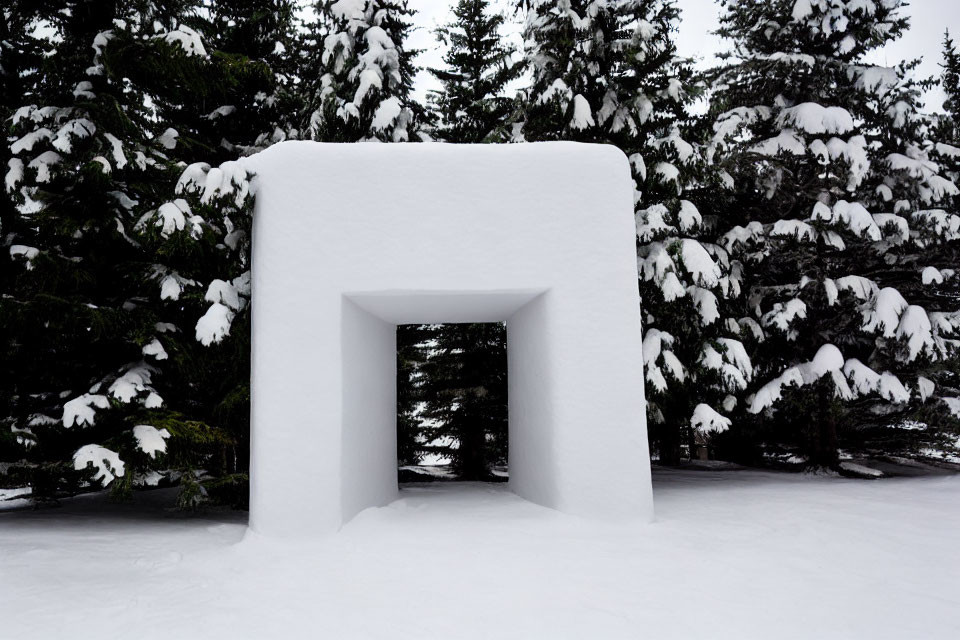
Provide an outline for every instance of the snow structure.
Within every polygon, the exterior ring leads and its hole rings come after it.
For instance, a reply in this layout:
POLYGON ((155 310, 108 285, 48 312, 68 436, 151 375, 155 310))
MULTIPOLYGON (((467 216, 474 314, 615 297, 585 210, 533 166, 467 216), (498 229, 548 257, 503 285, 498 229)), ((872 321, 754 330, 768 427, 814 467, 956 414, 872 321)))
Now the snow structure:
POLYGON ((397 497, 396 414, 396 324, 506 321, 508 333, 510 489, 525 499, 569 513, 609 519, 650 518, 652 505, 644 407, 640 322, 633 230, 633 185, 626 157, 612 146, 554 143, 503 146, 338 144, 287 141, 242 161, 257 176, 253 250, 251 529, 267 535, 298 535, 333 530, 365 508, 387 504, 397 497))

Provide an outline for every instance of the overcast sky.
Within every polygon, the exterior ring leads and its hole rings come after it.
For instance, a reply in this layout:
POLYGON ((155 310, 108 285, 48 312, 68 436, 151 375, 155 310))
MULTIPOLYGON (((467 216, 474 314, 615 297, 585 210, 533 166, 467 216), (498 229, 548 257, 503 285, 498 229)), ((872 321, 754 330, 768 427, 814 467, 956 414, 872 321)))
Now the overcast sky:
MULTIPOLYGON (((906 36, 874 55, 870 62, 877 64, 892 65, 904 59, 919 58, 923 60, 918 72, 921 76, 938 75, 944 29, 949 28, 960 43, 960 0, 914 0, 906 10, 912 21, 911 30, 906 36)), ((722 40, 710 33, 718 27, 716 0, 677 0, 682 13, 677 42, 680 54, 709 62, 717 52, 726 48, 722 40)), ((410 45, 426 50, 417 61, 422 66, 442 66, 442 52, 433 38, 432 29, 450 19, 449 8, 455 0, 411 0, 410 5, 419 11, 416 21, 421 28, 413 35, 410 45)), ((422 97, 427 90, 436 87, 434 79, 424 72, 418 79, 418 94, 422 97)), ((928 109, 941 109, 942 95, 936 90, 927 98, 928 109)), ((512 6, 512 0, 493 0, 494 4, 503 7, 512 6)), ((513 27, 512 32, 520 30, 518 25, 513 27)))

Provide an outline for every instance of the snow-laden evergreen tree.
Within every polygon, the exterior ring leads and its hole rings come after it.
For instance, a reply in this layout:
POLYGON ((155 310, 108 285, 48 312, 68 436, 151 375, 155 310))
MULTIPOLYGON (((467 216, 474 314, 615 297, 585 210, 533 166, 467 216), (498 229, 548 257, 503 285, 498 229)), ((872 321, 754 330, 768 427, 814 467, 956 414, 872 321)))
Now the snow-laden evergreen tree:
MULTIPOLYGON (((50 51, 53 44, 40 28, 40 19, 36 11, 17 3, 0 11, 0 119, 3 123, 3 131, 7 133, 14 114, 24 101, 34 101, 40 77, 40 67, 45 52, 50 51)), ((0 194, 0 237, 14 233, 25 224, 6 188, 0 194)), ((11 277, 15 270, 8 252, 2 251, 0 255, 0 291, 8 291, 7 278, 11 277)), ((13 155, 6 140, 0 146, 0 168, 6 173, 13 155)), ((12 371, 2 378, 12 380, 12 371)))
MULTIPOLYGON (((4 124, 5 131, 15 112, 25 100, 29 100, 34 96, 40 77, 39 72, 44 53, 53 45, 41 35, 37 35, 39 24, 36 12, 20 4, 15 4, 0 11, 0 118, 4 124)), ((10 234, 21 220, 11 199, 7 196, 0 199, 0 234, 10 234)), ((4 144, 0 146, 0 166, 5 171, 12 156, 8 145, 4 144)), ((0 258, 5 264, 0 277, 9 276, 12 271, 6 263, 10 256, 4 253, 0 258)))
POLYGON ((945 35, 943 49, 944 60, 942 64, 943 71, 941 80, 941 84, 946 96, 943 107, 956 126, 960 116, 960 56, 948 31, 945 35))
POLYGON ((927 83, 911 79, 912 62, 890 68, 867 65, 864 55, 899 37, 908 26, 901 0, 722 0, 721 34, 734 41, 729 63, 715 75, 713 160, 734 176, 736 194, 724 215, 738 226, 726 236, 726 246, 747 264, 748 303, 745 315, 764 342, 756 354, 757 382, 746 410, 769 428, 767 438, 801 444, 811 466, 838 467, 838 445, 856 446, 869 426, 891 432, 914 425, 904 419, 925 406, 942 408, 934 375, 958 344, 954 339, 960 320, 952 300, 937 295, 949 265, 930 262, 936 248, 955 240, 960 219, 941 208, 958 190, 931 158, 935 148, 928 120, 919 113, 920 96, 927 83))
POLYGON ((936 157, 945 167, 950 178, 956 183, 960 177, 960 54, 957 50, 948 31, 944 38, 941 86, 945 94, 945 100, 942 106, 944 113, 935 117, 936 134, 938 138, 935 151, 936 157))
MULTIPOLYGON (((960 186, 960 56, 948 32, 944 38, 941 86, 947 96, 942 106, 944 113, 932 115, 932 130, 937 139, 931 157, 943 170, 943 174, 960 186)), ((929 377, 937 384, 937 392, 950 413, 945 420, 941 407, 921 412, 917 417, 918 424, 930 423, 937 424, 949 423, 954 429, 943 429, 938 440, 925 448, 925 453, 933 457, 946 457, 954 461, 960 459, 960 369, 960 349, 953 357, 942 362, 939 370, 929 377)), ((960 235, 953 233, 948 241, 929 246, 925 268, 922 277, 924 288, 941 305, 960 309, 960 235), (938 285, 931 289, 928 285, 938 285)), ((953 215, 946 219, 956 227, 958 222, 956 214, 960 213, 960 197, 955 196, 945 208, 953 215)))
POLYGON ((177 156, 189 165, 150 216, 143 218, 137 228, 142 242, 154 253, 150 276, 154 284, 153 297, 177 331, 168 340, 176 345, 165 368, 173 396, 189 419, 223 429, 231 441, 218 452, 218 465, 207 465, 221 477, 204 483, 207 489, 224 491, 222 497, 236 504, 243 504, 249 451, 249 380, 250 374, 249 257, 252 199, 247 175, 235 160, 281 140, 299 137, 294 123, 303 110, 298 104, 297 75, 298 47, 294 6, 285 0, 246 0, 210 3, 200 15, 191 17, 207 55, 190 57, 189 84, 173 87, 161 82, 152 98, 163 118, 179 129, 177 156), (201 225, 183 224, 181 217, 202 221, 201 225))
MULTIPOLYGON (((401 464, 414 464, 428 451, 450 457, 453 469, 462 477, 473 479, 490 478, 489 464, 506 461, 506 399, 502 376, 505 362, 493 361, 506 350, 506 334, 501 327, 481 325, 450 325, 440 328, 434 325, 405 326, 398 329, 398 454, 401 464), (478 367, 477 357, 490 360, 485 367, 478 367), (431 447, 430 442, 443 443, 431 447)), ((517 76, 519 67, 511 58, 514 50, 504 43, 500 31, 506 18, 491 11, 488 0, 461 0, 454 9, 454 20, 437 31, 439 41, 449 47, 444 57, 446 68, 429 70, 443 85, 430 96, 437 125, 430 130, 433 138, 452 143, 480 143, 507 138, 508 120, 514 111, 514 100, 504 94, 507 83, 517 76)))
POLYGON ((441 69, 429 69, 430 73, 441 82, 443 88, 431 94, 431 107, 438 121, 431 135, 436 139, 453 143, 477 143, 507 139, 509 120, 515 108, 515 100, 505 92, 507 85, 518 76, 521 68, 512 58, 514 50, 503 38, 502 29, 506 19, 503 14, 493 12, 488 0, 460 0, 453 10, 454 20, 436 31, 440 43, 449 47, 443 58, 446 66, 441 69))
POLYGON ((644 350, 651 443, 663 462, 678 462, 683 443, 692 447, 707 434, 728 429, 729 415, 752 376, 752 366, 741 336, 753 336, 750 324, 726 318, 726 300, 740 294, 740 266, 717 241, 725 222, 714 213, 714 194, 723 190, 727 177, 706 165, 687 107, 698 94, 688 61, 678 58, 672 36, 680 16, 672 0, 535 0, 530 3, 525 26, 526 62, 532 75, 531 85, 523 92, 522 137, 527 140, 570 140, 618 145, 629 158, 636 183, 638 262, 645 334, 644 350))
POLYGON ((299 103, 299 49, 301 45, 300 22, 296 14, 296 3, 292 0, 221 0, 208 3, 202 18, 192 20, 210 54, 198 72, 204 74, 203 83, 190 83, 181 97, 177 121, 193 121, 194 135, 183 131, 184 142, 193 138, 217 146, 208 150, 198 149, 195 154, 196 159, 219 163, 258 151, 276 142, 300 137, 296 119, 302 108, 299 103), (219 73, 210 73, 211 66, 218 68, 219 73))
MULTIPOLYGON (((197 2, 120 3, 77 0, 64 7, 33 6, 30 24, 42 24, 51 41, 35 93, 13 113, 5 191, 17 207, 17 225, 4 238, 4 247, 14 259, 12 282, 0 303, 4 325, 4 363, 15 373, 2 419, 6 430, 14 431, 21 448, 8 453, 31 471, 35 497, 49 496, 76 488, 78 478, 124 493, 133 485, 180 479, 186 503, 200 499, 206 489, 198 483, 195 468, 223 474, 237 467, 234 447, 246 419, 245 386, 235 384, 246 377, 247 342, 237 341, 219 355, 203 354, 195 341, 226 333, 225 322, 246 303, 230 294, 245 291, 242 273, 225 284, 211 275, 243 270, 244 226, 250 203, 246 171, 191 165, 183 176, 184 161, 222 154, 219 130, 199 135, 179 106, 194 82, 200 95, 220 95, 203 87, 207 78, 235 88, 261 72, 247 56, 228 58, 208 53, 199 32, 186 25, 200 22, 197 2)), ((250 82, 251 94, 263 85, 250 82)))
POLYGON ((401 462, 419 459, 428 454, 450 459, 451 469, 459 480, 495 480, 493 467, 507 463, 507 386, 506 329, 503 323, 464 323, 439 325, 401 326, 398 332, 398 344, 405 345, 399 352, 407 364, 407 379, 401 382, 398 400, 400 419, 398 428, 410 430, 398 434, 401 462))
MULTIPOLYGON (((38 29, 42 17, 33 9, 19 3, 0 10, 0 120, 3 124, 3 131, 7 133, 14 114, 24 101, 35 101, 43 54, 51 49, 53 43, 38 29)), ((0 291, 4 294, 12 293, 22 268, 20 256, 9 250, 12 243, 29 231, 30 223, 21 214, 6 182, 0 196, 0 251, 0 291)), ((11 311, 0 297, 0 379, 7 381, 15 380, 17 375, 17 339, 11 311)), ((14 421, 7 409, 0 416, 0 461, 13 461, 24 455, 25 449, 34 446, 33 434, 14 421)), ((0 147, 0 169, 4 174, 15 165, 14 156, 5 137, 0 147)), ((11 408, 18 395, 13 384, 0 384, 0 407, 11 408)), ((26 483, 22 469, 12 481, 26 483)))
POLYGON ((419 396, 416 388, 420 374, 418 370, 422 352, 421 343, 427 338, 421 331, 422 325, 398 325, 396 334, 397 342, 397 457, 399 466, 416 465, 422 461, 424 453, 421 446, 422 421, 419 416, 420 405, 419 396))
POLYGON ((330 142, 353 142, 371 140, 400 142, 420 139, 417 130, 425 111, 412 97, 413 78, 417 70, 412 61, 418 52, 406 49, 405 43, 412 29, 411 18, 415 13, 406 0, 322 0, 315 7, 319 20, 310 26, 312 38, 307 44, 304 55, 308 63, 308 76, 304 78, 303 89, 308 109, 305 127, 312 139, 330 142))
POLYGON ((3 419, 21 436, 32 470, 35 496, 56 494, 72 467, 82 471, 92 465, 91 479, 118 487, 152 480, 147 476, 134 476, 150 458, 164 452, 170 433, 150 423, 166 404, 154 385, 159 362, 169 357, 163 345, 166 329, 149 304, 142 245, 134 238, 137 218, 173 179, 166 152, 176 143, 173 135, 152 118, 143 93, 124 76, 114 74, 104 56, 111 41, 126 42, 139 37, 145 20, 158 47, 191 47, 193 33, 173 28, 173 15, 142 2, 121 10, 117 3, 76 1, 56 9, 37 3, 31 21, 53 32, 54 47, 44 61, 37 93, 13 114, 5 187, 17 206, 22 225, 5 238, 5 249, 18 261, 14 283, 2 300, 8 349, 5 360, 13 363, 12 396, 3 419), (154 35, 153 21, 165 29, 154 35))

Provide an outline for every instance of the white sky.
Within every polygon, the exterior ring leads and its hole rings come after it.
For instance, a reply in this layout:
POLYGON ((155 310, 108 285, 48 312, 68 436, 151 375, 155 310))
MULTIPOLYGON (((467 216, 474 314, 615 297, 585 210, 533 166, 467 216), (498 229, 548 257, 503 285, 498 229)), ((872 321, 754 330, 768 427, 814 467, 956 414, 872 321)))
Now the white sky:
MULTIPOLYGON (((892 66, 903 59, 919 58, 923 60, 918 72, 920 76, 939 75, 939 64, 941 60, 941 46, 944 30, 948 28, 960 43, 960 0, 913 0, 907 11, 912 21, 912 28, 905 37, 877 53, 870 62, 892 66)), ((696 57, 708 62, 720 51, 726 48, 721 40, 710 32, 718 27, 718 6, 714 0, 677 0, 682 13, 677 42, 679 53, 684 56, 696 57)), ((420 66, 442 66, 442 51, 433 36, 432 29, 450 19, 449 8, 456 0, 410 0, 410 5, 419 11, 415 21, 421 28, 414 33, 410 46, 426 50, 417 61, 420 66)), ((438 88, 430 74, 422 73, 417 80, 417 94, 422 98, 428 89, 438 88)), ((941 109, 942 95, 936 89, 928 96, 927 109, 941 109)), ((494 4, 505 8, 513 5, 512 0, 493 0, 494 4)), ((519 32, 519 24, 511 30, 519 32)))

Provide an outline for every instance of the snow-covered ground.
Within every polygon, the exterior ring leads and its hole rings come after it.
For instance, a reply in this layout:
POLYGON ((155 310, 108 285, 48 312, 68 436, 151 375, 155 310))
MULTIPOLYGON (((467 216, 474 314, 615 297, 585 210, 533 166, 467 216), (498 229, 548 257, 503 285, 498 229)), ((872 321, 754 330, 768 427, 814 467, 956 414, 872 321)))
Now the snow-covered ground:
POLYGON ((655 482, 656 523, 612 526, 575 518, 525 502, 498 485, 433 483, 405 490, 394 505, 363 512, 337 534, 298 544, 277 544, 248 534, 241 513, 224 513, 190 517, 157 508, 173 498, 169 490, 143 494, 136 505, 111 505, 99 494, 72 499, 63 508, 0 513, 0 638, 178 638, 284 639, 291 638, 446 638, 547 639, 689 638, 916 639, 957 638, 960 593, 960 476, 864 481, 747 471, 658 471, 655 482))

